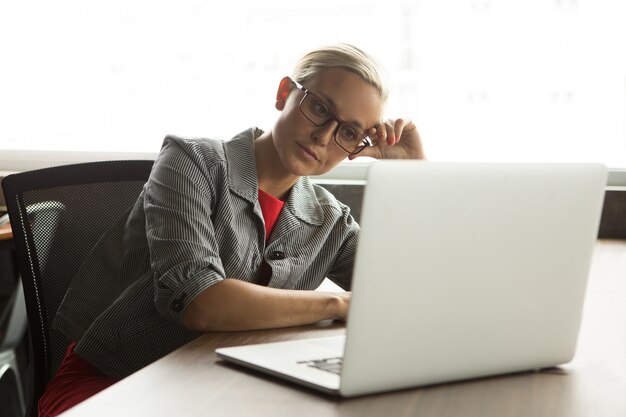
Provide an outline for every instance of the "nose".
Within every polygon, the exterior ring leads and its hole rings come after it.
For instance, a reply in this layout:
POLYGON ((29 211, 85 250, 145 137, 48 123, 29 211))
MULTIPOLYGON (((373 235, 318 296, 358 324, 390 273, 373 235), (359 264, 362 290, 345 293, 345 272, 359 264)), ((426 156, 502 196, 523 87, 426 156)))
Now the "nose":
POLYGON ((332 141, 335 134, 339 126, 339 122, 335 121, 331 121, 326 124, 320 127, 316 128, 313 132, 312 137, 317 144, 321 146, 325 146, 332 141))

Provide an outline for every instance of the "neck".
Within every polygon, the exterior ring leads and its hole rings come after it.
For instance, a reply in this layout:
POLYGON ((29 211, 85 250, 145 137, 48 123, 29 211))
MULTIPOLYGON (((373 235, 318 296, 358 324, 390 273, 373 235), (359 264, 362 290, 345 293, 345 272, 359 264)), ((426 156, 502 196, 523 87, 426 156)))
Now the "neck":
POLYGON ((264 133, 255 140, 255 150, 256 168, 259 188, 265 192, 281 200, 285 201, 289 194, 291 188, 300 177, 289 172, 284 168, 276 151, 273 140, 271 130, 264 133))

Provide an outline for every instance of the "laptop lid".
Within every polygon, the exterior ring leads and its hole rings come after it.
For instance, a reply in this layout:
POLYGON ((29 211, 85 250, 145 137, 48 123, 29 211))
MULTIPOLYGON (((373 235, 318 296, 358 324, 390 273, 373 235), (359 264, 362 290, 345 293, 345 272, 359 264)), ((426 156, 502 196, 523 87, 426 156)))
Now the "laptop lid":
POLYGON ((570 361, 574 354, 593 248, 597 236, 606 180, 606 168, 599 164, 538 164, 440 163, 409 161, 382 161, 373 164, 369 170, 361 220, 362 229, 357 252, 340 391, 344 396, 552 366, 570 361))

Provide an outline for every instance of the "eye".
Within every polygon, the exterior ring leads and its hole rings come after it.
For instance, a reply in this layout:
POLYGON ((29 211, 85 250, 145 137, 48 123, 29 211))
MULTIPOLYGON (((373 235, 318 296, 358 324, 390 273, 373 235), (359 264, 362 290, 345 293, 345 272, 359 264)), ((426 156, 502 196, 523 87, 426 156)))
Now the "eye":
POLYGON ((315 115, 321 118, 327 119, 330 115, 330 112, 326 106, 320 102, 315 101, 314 103, 313 101, 312 109, 315 115))
POLYGON ((346 125, 341 125, 339 129, 339 133, 344 140, 349 141, 354 141, 358 140, 359 136, 357 133, 356 129, 350 126, 346 125))

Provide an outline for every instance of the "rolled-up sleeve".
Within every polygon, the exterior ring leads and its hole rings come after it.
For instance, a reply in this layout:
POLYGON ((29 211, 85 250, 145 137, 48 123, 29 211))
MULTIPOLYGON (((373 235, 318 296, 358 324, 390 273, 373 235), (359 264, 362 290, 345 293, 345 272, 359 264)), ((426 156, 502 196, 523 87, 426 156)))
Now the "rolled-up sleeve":
POLYGON ((146 190, 144 205, 146 220, 147 241, 150 252, 150 259, 154 280, 154 299, 157 310, 164 316, 179 322, 186 307, 204 289, 224 279, 224 271, 219 254, 219 250, 211 217, 213 204, 215 199, 215 185, 210 170, 219 168, 218 162, 209 167, 200 153, 196 151, 192 143, 184 143, 179 139, 167 136, 159 155, 155 162, 146 190))

